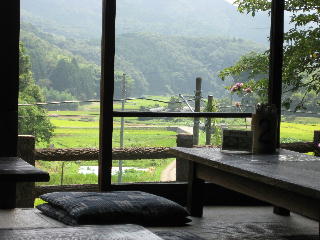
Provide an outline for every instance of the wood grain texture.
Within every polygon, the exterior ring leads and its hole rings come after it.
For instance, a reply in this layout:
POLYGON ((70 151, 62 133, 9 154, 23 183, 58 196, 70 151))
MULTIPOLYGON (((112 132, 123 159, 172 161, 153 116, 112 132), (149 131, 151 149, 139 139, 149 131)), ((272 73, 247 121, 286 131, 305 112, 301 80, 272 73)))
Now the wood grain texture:
POLYGON ((46 172, 36 168, 22 160, 21 158, 15 157, 1 157, 0 160, 0 181, 5 182, 3 181, 12 182, 31 182, 38 181, 42 182, 49 181, 49 174, 46 172))
POLYGON ((129 225, 119 225, 97 226, 76 227, 54 228, 25 229, 4 230, 0 230, 0 240, 18 240, 22 239, 26 240, 30 239, 35 240, 65 240, 69 239, 86 240, 88 239, 93 240, 155 240, 161 240, 161 238, 141 226, 128 224, 129 225))

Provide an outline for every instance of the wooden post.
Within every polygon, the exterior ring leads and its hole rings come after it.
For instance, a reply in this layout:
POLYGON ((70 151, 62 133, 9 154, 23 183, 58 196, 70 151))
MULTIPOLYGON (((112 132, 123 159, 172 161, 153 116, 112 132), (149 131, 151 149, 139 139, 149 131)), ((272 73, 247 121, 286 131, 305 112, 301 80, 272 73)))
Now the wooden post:
POLYGON ((63 161, 61 165, 61 170, 60 185, 62 186, 63 185, 64 175, 64 170, 65 162, 63 161))
MULTIPOLYGON (((196 83, 195 100, 195 108, 194 112, 200 112, 201 93, 201 87, 202 79, 200 78, 196 78, 196 83)), ((194 118, 193 136, 193 145, 198 145, 199 143, 199 127, 200 119, 198 118, 194 118)))
POLYGON ((16 183, 14 182, 0 182, 1 195, 0 198, 0 209, 12 209, 16 207, 16 183))
POLYGON ((277 149, 280 145, 280 130, 281 106, 282 84, 282 77, 283 55, 283 50, 284 28, 284 0, 272 0, 271 19, 270 44, 269 74, 268 97, 268 102, 270 105, 274 104, 277 109, 278 121, 277 134, 277 149))
POLYGON ((196 178, 195 173, 196 168, 198 164, 190 160, 189 165, 188 187, 187 200, 187 208, 191 215, 191 216, 196 217, 202 217, 203 213, 204 199, 204 180, 196 178))
POLYGON ((315 147, 315 152, 314 150, 315 156, 320 156, 320 145, 319 147, 320 141, 320 131, 318 130, 319 131, 314 131, 314 140, 313 140, 315 147))
MULTIPOLYGON (((124 72, 122 80, 122 111, 126 110, 125 109, 126 90, 126 75, 124 72)), ((121 117, 121 121, 120 136, 120 148, 123 148, 124 144, 124 117, 121 117)), ((122 176, 123 172, 122 169, 123 161, 121 160, 119 160, 119 164, 118 179, 118 183, 121 183, 122 181, 122 176)))
MULTIPOLYGON (((185 159, 177 158, 176 161, 176 181, 187 181, 188 179, 189 165, 189 161, 185 159)), ((190 148, 193 147, 193 135, 189 134, 178 134, 177 137, 177 147, 186 147, 190 148)))
MULTIPOLYGON (((212 122, 211 124, 211 118, 207 118, 206 123, 206 145, 210 145, 211 143, 211 134, 212 130, 211 126, 212 122)), ((207 108, 207 112, 212 112, 212 111, 213 96, 209 94, 208 98, 207 108)))
POLYGON ((290 210, 280 207, 274 206, 273 209, 273 213, 281 216, 290 216, 290 210))
POLYGON ((0 101, 1 114, 0 121, 0 126, 1 138, 5 141, 2 141, 0 149, 0 157, 16 157, 17 155, 18 120, 18 101, 19 79, 19 43, 20 21, 20 0, 12 0, 4 3, 2 12, 0 16, 1 28, 2 33, 6 36, 1 38, 1 58, 6 60, 1 64, 0 72, 1 78, 3 79, 1 88, 0 101))
MULTIPOLYGON (((32 208, 34 207, 34 203, 35 183, 33 182, 18 182, 16 185, 16 207, 25 208, 32 208)), ((28 163, 33 166, 35 166, 35 137, 30 135, 19 135, 18 140, 18 156, 28 163)))
POLYGON ((116 6, 116 0, 103 0, 103 6, 102 10, 103 14, 102 25, 101 72, 100 95, 100 122, 99 127, 100 131, 99 142, 99 187, 102 192, 111 189, 111 180, 112 158, 112 142, 113 120, 113 106, 114 84, 114 70, 115 48, 115 28, 116 6))

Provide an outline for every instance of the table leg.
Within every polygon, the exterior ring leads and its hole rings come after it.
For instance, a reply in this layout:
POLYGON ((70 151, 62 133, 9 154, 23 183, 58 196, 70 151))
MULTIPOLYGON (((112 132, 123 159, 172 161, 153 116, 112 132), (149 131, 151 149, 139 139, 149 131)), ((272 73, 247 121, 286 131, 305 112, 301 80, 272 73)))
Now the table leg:
POLYGON ((203 196, 204 184, 204 180, 197 178, 196 177, 196 163, 190 161, 189 167, 188 186, 188 193, 187 206, 189 213, 190 211, 191 216, 198 217, 202 217, 203 213, 203 209, 204 201, 203 196))
POLYGON ((12 209, 16 207, 16 183, 14 182, 4 182, 0 183, 0 189, 1 193, 0 202, 0 209, 12 209))
POLYGON ((274 206, 273 209, 273 213, 281 216, 290 216, 290 210, 280 207, 274 206))

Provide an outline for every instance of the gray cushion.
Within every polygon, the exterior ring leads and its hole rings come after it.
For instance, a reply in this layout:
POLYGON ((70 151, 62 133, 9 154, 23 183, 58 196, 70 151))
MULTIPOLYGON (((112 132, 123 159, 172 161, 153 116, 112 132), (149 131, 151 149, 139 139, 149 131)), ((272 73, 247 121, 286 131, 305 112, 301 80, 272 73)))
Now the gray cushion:
POLYGON ((79 224, 119 223, 135 223, 147 225, 180 225, 190 221, 186 218, 189 214, 182 206, 172 201, 162 197, 147 193, 138 191, 115 191, 111 192, 55 192, 42 195, 39 197, 50 204, 40 205, 37 208, 47 215, 55 218, 68 224, 74 225, 74 223, 67 223, 71 220, 79 224))
POLYGON ((46 204, 43 204, 36 206, 42 213, 63 223, 69 225, 74 225, 72 226, 78 225, 78 222, 67 213, 67 212, 62 209, 55 207, 50 204, 44 203, 46 204))

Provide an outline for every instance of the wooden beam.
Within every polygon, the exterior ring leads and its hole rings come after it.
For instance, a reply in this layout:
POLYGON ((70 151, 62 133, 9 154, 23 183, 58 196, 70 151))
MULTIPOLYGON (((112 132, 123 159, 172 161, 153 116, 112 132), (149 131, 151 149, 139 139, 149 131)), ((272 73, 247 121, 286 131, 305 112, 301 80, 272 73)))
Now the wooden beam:
POLYGON ((114 69, 115 47, 115 28, 116 6, 116 0, 103 0, 103 4, 102 37, 101 72, 100 99, 100 119, 99 156, 99 182, 100 190, 104 191, 109 189, 111 185, 112 151, 112 141, 113 119, 112 113, 113 111, 114 78, 114 69))
POLYGON ((248 118, 252 117, 252 113, 232 113, 212 112, 144 112, 124 111, 114 111, 113 114, 114 117, 182 117, 186 118, 189 117, 189 118, 196 117, 201 117, 210 118, 208 117, 215 118, 248 118))
POLYGON ((278 141, 277 145, 279 148, 280 140, 280 129, 281 107, 282 83, 282 77, 283 55, 283 50, 284 28, 284 0, 272 0, 271 19, 270 44, 269 76, 268 95, 268 102, 270 105, 273 104, 276 106, 278 114, 278 120, 279 122, 277 132, 277 137, 278 141))
POLYGON ((4 3, 2 7, 2 11, 0 19, 2 35, 1 42, 1 53, 2 59, 5 59, 0 68, 0 73, 2 80, 2 84, 0 98, 0 106, 1 110, 0 127, 1 137, 6 140, 2 142, 0 150, 0 157, 13 157, 17 156, 18 119, 18 101, 19 79, 19 43, 20 21, 20 0, 11 0, 4 3))

